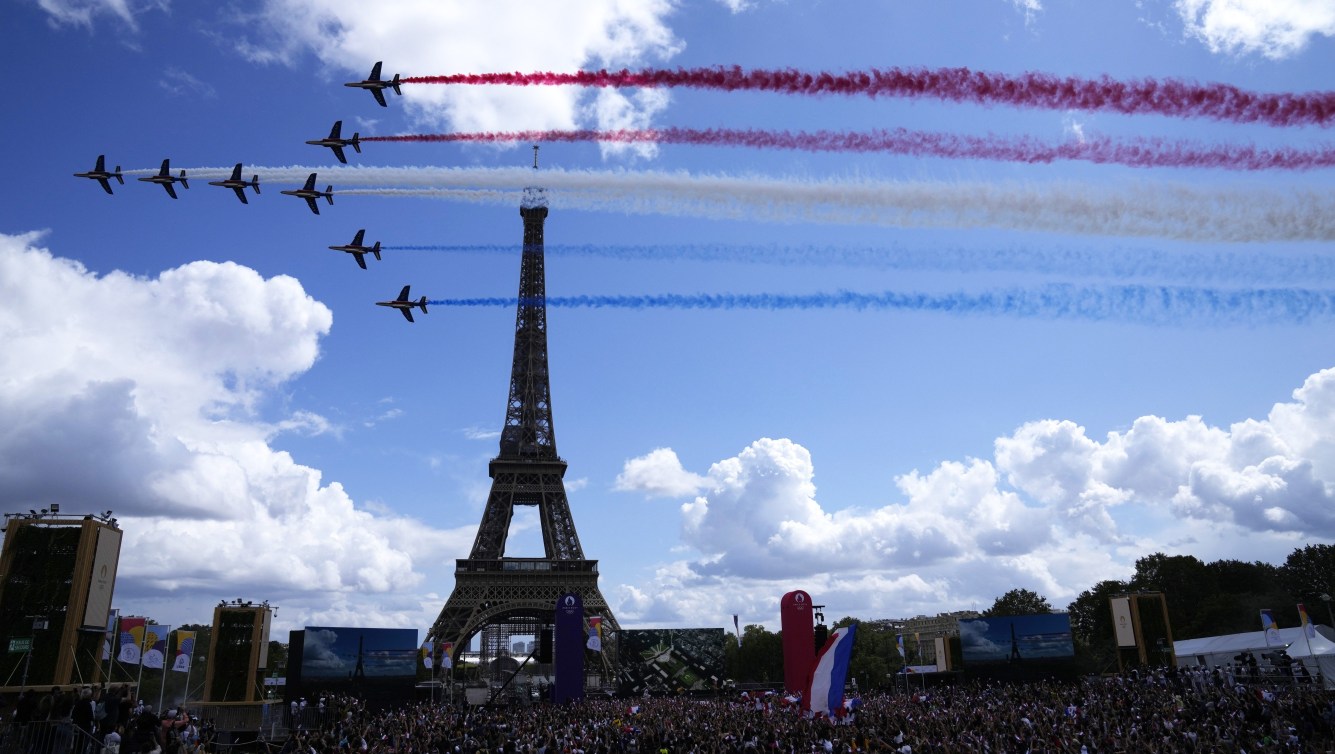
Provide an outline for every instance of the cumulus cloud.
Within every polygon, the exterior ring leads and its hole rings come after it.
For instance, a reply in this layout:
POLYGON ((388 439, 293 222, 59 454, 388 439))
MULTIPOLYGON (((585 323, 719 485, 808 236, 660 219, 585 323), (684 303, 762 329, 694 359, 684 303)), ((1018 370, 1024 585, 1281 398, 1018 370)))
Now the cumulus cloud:
POLYGON ((675 452, 668 448, 659 448, 642 457, 626 461, 622 472, 615 480, 614 489, 621 491, 639 491, 650 497, 683 497, 694 493, 704 485, 705 478, 685 470, 675 452))
POLYGON ((113 509, 125 532, 117 594, 143 604, 184 592, 199 597, 225 585, 229 592, 260 588, 269 599, 291 599, 293 611, 329 603, 328 595, 381 595, 422 582, 421 563, 467 547, 469 533, 440 531, 401 517, 374 514, 356 505, 340 485, 269 445, 270 437, 286 431, 320 432, 328 428, 323 418, 305 411, 267 421, 260 408, 283 384, 311 368, 332 325, 332 313, 288 276, 265 277, 233 263, 193 262, 146 279, 117 272, 99 276, 38 246, 38 234, 0 238, 0 404, 0 497, 19 510, 57 503, 70 512, 113 509), (59 317, 32 317, 55 300, 61 301, 59 317))
POLYGON ((1205 43, 1212 52, 1234 55, 1257 54, 1276 60, 1299 54, 1314 35, 1335 36, 1335 5, 1325 0, 1175 0, 1175 6, 1184 23, 1187 33, 1205 43))
MULTIPOLYGON (((302 54, 313 53, 334 71, 364 76, 374 62, 383 58, 385 76, 520 70, 573 70, 590 66, 630 66, 667 59, 682 48, 665 21, 674 6, 669 0, 566 0, 537 4, 513 0, 480 0, 445 3, 423 0, 370 4, 357 0, 266 0, 257 12, 232 17, 247 31, 237 48, 252 61, 294 63, 302 54)), ((575 87, 484 87, 408 86, 402 98, 421 126, 457 130, 568 129, 591 124, 600 128, 640 127, 667 103, 664 93, 587 92, 575 87)))
POLYGON ((813 458, 805 448, 789 439, 759 439, 734 457, 717 462, 696 482, 675 487, 656 481, 689 474, 669 448, 626 461, 618 489, 691 498, 681 506, 682 541, 693 551, 690 558, 662 565, 649 583, 621 589, 620 619, 692 623, 692 605, 719 605, 717 620, 752 607, 768 618, 773 605, 750 606, 738 592, 778 594, 799 587, 876 615, 904 615, 982 605, 1016 586, 1036 591, 1060 606, 1102 579, 1129 577, 1137 558, 1156 551, 1220 558, 1256 559, 1265 545, 1280 555, 1305 541, 1335 537, 1335 371, 1334 367, 1309 376, 1290 401, 1276 404, 1267 416, 1219 428, 1194 415, 1177 420, 1144 415, 1125 430, 1094 439, 1075 422, 1052 419, 1031 421, 995 441, 994 458, 943 462, 927 472, 911 471, 895 478, 900 500, 870 508, 828 506, 817 499, 813 458))

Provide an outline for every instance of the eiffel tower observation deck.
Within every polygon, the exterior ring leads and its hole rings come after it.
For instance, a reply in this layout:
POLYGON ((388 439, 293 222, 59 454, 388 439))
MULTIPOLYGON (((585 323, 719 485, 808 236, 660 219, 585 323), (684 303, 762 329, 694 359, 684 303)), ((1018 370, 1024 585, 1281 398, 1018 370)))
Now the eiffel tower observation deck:
POLYGON ((456 655, 486 628, 483 655, 489 645, 506 652, 509 642, 493 640, 497 633, 536 636, 552 627, 556 599, 567 592, 581 595, 587 616, 602 616, 604 632, 620 629, 598 586, 598 561, 586 558, 577 533, 562 480, 568 464, 557 454, 549 380, 544 255, 544 224, 549 212, 544 188, 525 188, 520 209, 524 229, 511 377, 498 455, 488 463, 492 484, 470 556, 456 561, 454 589, 428 633, 430 642, 452 642, 456 655), (540 523, 544 557, 506 557, 506 545, 515 506, 536 506, 540 523))

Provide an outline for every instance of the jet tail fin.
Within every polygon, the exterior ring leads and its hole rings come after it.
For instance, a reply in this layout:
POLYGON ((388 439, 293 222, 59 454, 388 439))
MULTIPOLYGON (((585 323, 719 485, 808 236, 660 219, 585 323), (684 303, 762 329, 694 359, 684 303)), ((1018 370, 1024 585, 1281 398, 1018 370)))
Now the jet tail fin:
POLYGON ((359 132, 355 132, 350 142, 350 144, 359 155, 361 153, 359 136, 359 132))
POLYGON ((180 172, 179 182, 181 182, 183 187, 188 189, 189 188, 186 176, 186 172, 183 168, 180 172))
POLYGON ((260 194, 260 191, 258 175, 254 175, 252 179, 251 185, 254 191, 257 195, 260 194))
POLYGON ((401 95, 402 93, 400 87, 401 82, 400 75, 396 73, 392 81, 390 82, 392 87, 396 94, 401 95))
POLYGON ((327 200, 329 205, 333 206, 332 184, 326 187, 325 197, 327 200))
POLYGON ((378 260, 382 259, 380 252, 381 248, 381 242, 377 240, 371 250, 374 256, 378 260))
POLYGON ((116 178, 121 185, 124 185, 124 179, 121 173, 121 166, 117 165, 113 174, 113 177, 116 178))
POLYGON ((427 299, 424 294, 419 301, 418 304, 424 314, 427 313, 427 299))

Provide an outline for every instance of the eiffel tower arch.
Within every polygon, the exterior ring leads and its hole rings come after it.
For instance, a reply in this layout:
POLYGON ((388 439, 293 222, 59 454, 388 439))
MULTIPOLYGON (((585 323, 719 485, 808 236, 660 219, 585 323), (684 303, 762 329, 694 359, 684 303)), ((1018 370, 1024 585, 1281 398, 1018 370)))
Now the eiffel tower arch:
MULTIPOLYGON (((582 598, 586 616, 601 616, 604 633, 620 628, 598 586, 598 561, 585 557, 572 517, 563 482, 567 464, 556 451, 549 379, 545 300, 544 225, 549 210, 544 189, 527 188, 520 209, 524 230, 512 367, 506 412, 497 456, 488 463, 492 485, 469 557, 456 560, 454 588, 427 635, 431 642, 453 642, 455 656, 480 634, 482 669, 510 654, 509 637, 518 633, 538 637, 553 626, 555 602, 560 595, 573 592, 582 598), (506 544, 515 506, 536 506, 543 540, 544 557, 506 557, 506 544)), ((600 671, 603 683, 611 683, 615 676, 614 642, 605 642, 600 671)))

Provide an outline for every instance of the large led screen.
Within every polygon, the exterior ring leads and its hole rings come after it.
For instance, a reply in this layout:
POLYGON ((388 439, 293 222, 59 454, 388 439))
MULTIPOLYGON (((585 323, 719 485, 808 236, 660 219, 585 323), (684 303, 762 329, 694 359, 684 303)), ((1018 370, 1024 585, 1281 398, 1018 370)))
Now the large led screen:
POLYGON ((963 660, 966 666, 977 663, 1022 662, 1029 660, 1053 660, 1074 658, 1074 650, 1068 613, 1035 615, 1005 616, 960 620, 960 637, 963 660))
POLYGON ((617 633, 620 663, 620 690, 630 695, 667 695, 712 690, 723 680, 725 632, 720 628, 623 630, 617 633))

